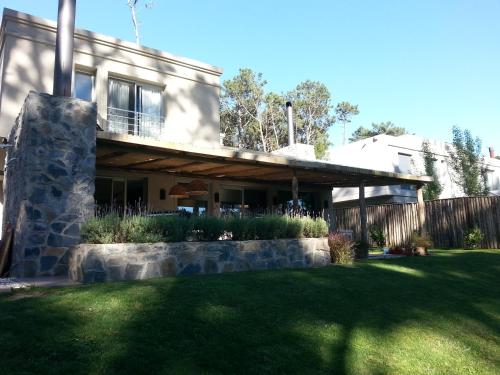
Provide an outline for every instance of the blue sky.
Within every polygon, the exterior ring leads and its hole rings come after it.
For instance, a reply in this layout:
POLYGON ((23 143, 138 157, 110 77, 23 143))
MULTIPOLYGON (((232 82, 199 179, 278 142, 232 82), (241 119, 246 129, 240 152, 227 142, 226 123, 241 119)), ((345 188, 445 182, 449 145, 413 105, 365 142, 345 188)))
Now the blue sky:
MULTIPOLYGON (((369 126, 372 122, 391 121, 419 135, 445 140, 450 140, 452 125, 468 128, 483 141, 484 146, 493 145, 500 154, 500 0, 377 0, 322 0, 297 1, 267 0, 238 1, 222 0, 156 0, 153 9, 140 9, 141 44, 217 65, 224 69, 223 79, 230 78, 243 66, 264 74, 270 90, 284 93, 305 79, 317 80, 326 84, 333 96, 334 103, 345 100, 359 105, 360 113, 349 127, 353 130, 360 125, 369 126)), ((133 42, 134 35, 126 0, 77 0, 77 26, 133 42)), ((57 15, 57 0, 0 0, 0 7, 7 7, 55 20, 57 15)), ((340 126, 330 133, 330 140, 337 145, 341 142, 340 126)))

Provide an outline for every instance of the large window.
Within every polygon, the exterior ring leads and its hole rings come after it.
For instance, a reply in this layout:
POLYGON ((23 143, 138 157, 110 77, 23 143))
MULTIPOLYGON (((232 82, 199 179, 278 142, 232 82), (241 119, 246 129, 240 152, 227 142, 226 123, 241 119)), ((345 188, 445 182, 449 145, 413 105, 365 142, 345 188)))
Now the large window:
POLYGON ((94 94, 94 75, 89 73, 79 72, 75 72, 74 80, 73 95, 74 97, 88 101, 95 101, 94 94))
POLYGON ((94 196, 97 208, 105 212, 112 211, 118 213, 125 213, 125 211, 132 213, 145 210, 147 203, 147 179, 143 178, 122 178, 96 177, 95 182, 95 194, 94 196))
POLYGON ((159 138, 161 134, 163 122, 163 114, 161 88, 115 79, 109 79, 108 104, 108 131, 154 138, 159 138))

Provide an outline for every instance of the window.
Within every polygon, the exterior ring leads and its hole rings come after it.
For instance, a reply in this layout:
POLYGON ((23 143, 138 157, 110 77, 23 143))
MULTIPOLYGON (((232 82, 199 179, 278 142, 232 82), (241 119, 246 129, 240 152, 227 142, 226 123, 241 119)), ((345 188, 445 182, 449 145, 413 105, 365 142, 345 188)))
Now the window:
POLYGON ((94 101, 94 77, 92 74, 80 72, 75 72, 73 93, 73 97, 88 101, 94 101))
POLYGON ((121 213, 127 211, 131 213, 138 212, 145 209, 147 201, 147 178, 122 178, 100 177, 96 177, 95 182, 95 189, 94 198, 98 209, 106 212, 110 210, 117 213, 121 213))
POLYGON ((400 173, 410 173, 411 167, 411 155, 402 153, 398 153, 398 164, 396 168, 396 171, 400 173))
POLYGON ((162 97, 160 88, 116 79, 109 79, 108 109, 108 131, 154 138, 159 138, 164 120, 162 116, 162 97))

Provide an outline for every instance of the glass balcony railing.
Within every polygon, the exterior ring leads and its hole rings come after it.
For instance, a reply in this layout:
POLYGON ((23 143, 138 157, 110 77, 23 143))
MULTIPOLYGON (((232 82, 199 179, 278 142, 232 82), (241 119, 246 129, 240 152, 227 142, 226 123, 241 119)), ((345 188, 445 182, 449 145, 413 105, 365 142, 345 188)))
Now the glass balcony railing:
POLYGON ((163 116, 120 109, 116 108, 108 107, 107 114, 107 119, 100 121, 100 125, 103 130, 108 132, 120 134, 126 134, 155 139, 160 139, 163 131, 165 120, 163 116))

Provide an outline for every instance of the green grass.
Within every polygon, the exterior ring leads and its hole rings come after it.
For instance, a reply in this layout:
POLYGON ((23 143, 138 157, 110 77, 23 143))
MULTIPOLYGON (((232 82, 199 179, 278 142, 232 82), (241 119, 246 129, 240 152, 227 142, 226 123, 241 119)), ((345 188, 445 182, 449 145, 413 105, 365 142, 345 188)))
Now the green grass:
POLYGON ((318 269, 254 272, 154 280, 143 282, 117 283, 58 289, 41 289, 0 296, 0 371, 2 375, 21 374, 181 374, 500 374, 500 251, 470 251, 433 251, 432 256, 358 262, 351 266, 335 266, 318 269))

